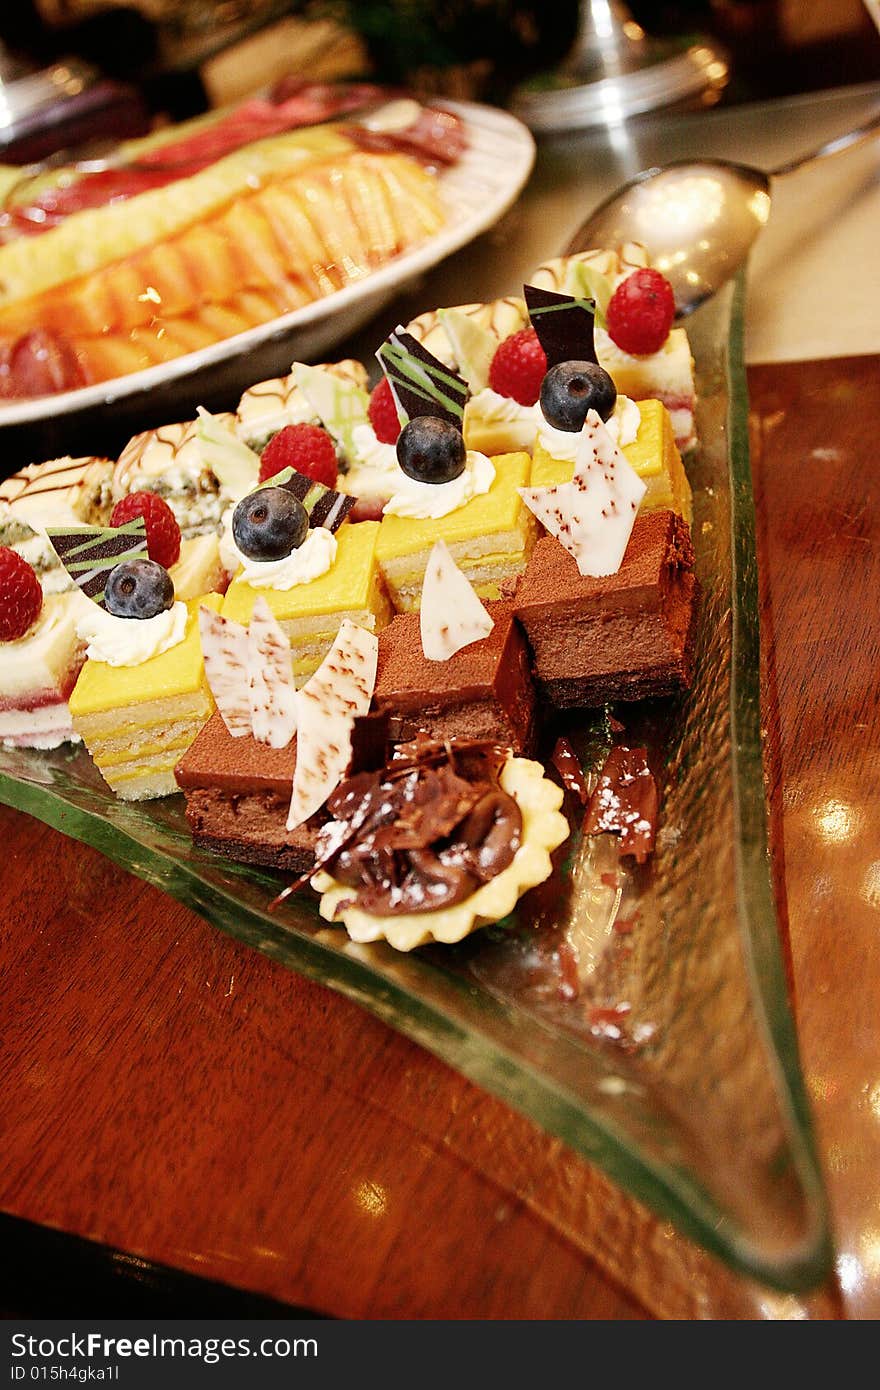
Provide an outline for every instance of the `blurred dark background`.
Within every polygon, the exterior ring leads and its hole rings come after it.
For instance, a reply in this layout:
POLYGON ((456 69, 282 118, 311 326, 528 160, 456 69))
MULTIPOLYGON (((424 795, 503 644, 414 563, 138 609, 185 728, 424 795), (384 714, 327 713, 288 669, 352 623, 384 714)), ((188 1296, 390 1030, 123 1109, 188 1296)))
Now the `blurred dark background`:
MULTIPOLYGON (((74 56, 85 62, 71 84, 82 81, 82 92, 64 92, 53 115, 55 147, 69 141, 69 131, 57 108, 68 103, 76 137, 102 127, 122 135, 137 133, 157 120, 180 119, 243 97, 291 72, 302 71, 314 79, 368 75, 428 92, 506 103, 516 85, 554 69, 571 49, 578 26, 578 0, 372 0, 129 0, 126 4, 95 0, 16 0, 0 13, 0 75, 5 81, 74 56)), ((880 36, 861 0, 631 0, 629 14, 651 37, 687 41, 703 36, 721 43, 731 58, 731 76, 719 100, 727 104, 870 81, 880 76, 880 36)), ((10 130, 0 154, 19 162, 20 151, 9 145, 10 130)), ((25 149, 23 158, 42 157, 43 149, 25 149)))

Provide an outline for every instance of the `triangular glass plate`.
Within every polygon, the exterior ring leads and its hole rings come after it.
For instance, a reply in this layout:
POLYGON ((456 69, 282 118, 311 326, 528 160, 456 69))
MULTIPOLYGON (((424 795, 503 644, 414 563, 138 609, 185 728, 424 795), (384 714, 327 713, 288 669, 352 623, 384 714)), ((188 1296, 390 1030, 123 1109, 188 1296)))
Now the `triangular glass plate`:
MULTIPOLYGON (((273 875, 235 866, 192 847, 179 797, 138 806, 116 802, 82 752, 0 751, 0 798, 93 847, 192 907, 224 930, 289 966, 349 996, 554 1133, 680 1230, 737 1269, 781 1290, 800 1290, 822 1282, 830 1260, 825 1206, 799 1064, 769 875, 760 735, 757 584, 742 345, 743 280, 703 308, 689 324, 699 371, 701 449, 690 469, 695 501, 694 534, 702 591, 697 680, 687 698, 626 712, 628 738, 648 738, 665 763, 658 848, 649 866, 625 872, 606 838, 570 843, 556 876, 515 918, 454 948, 425 950, 403 958, 384 946, 358 947, 319 921, 314 902, 301 895, 273 914, 266 907, 280 885, 273 875)), ((605 735, 603 718, 577 718, 567 728, 585 755, 599 755, 605 735)))

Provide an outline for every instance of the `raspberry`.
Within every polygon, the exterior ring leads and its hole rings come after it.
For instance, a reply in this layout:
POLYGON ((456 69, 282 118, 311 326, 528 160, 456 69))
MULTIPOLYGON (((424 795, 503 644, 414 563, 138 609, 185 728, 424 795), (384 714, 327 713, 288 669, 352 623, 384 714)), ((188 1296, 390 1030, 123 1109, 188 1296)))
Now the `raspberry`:
POLYGON ((179 560, 181 541, 180 528, 168 504, 155 493, 143 491, 130 494, 116 503, 109 522, 112 527, 117 527, 142 516, 145 522, 148 554, 150 559, 168 569, 179 560))
POLYGON ((274 435, 262 452, 258 479, 261 483, 289 467, 319 483, 331 488, 335 487, 338 470, 338 462, 333 441, 328 432, 320 426, 304 423, 284 427, 274 435))
POLYGON ((489 385, 497 393, 513 399, 523 406, 532 406, 537 402, 544 377, 547 371, 546 355, 533 328, 526 327, 501 342, 493 357, 489 374, 489 385))
POLYGON ((609 302, 606 314, 607 331, 616 345, 624 351, 633 355, 648 355, 659 351, 668 336, 674 320, 675 306, 673 291, 670 282, 658 271, 647 267, 633 272, 617 287, 609 302))
POLYGON ((368 411, 368 417, 378 440, 388 444, 396 444, 401 431, 401 426, 392 391, 387 378, 383 377, 371 393, 368 411))
POLYGON ((14 551, 6 547, 0 547, 0 641, 13 641, 25 635, 39 616, 43 601, 42 590, 34 569, 14 551))

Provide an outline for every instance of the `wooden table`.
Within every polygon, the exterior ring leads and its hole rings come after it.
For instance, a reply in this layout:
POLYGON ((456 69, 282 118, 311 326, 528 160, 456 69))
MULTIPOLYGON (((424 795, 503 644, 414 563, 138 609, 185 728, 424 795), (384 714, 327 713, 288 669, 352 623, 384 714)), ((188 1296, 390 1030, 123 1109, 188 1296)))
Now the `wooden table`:
POLYGON ((734 1276, 662 1225, 554 1140, 350 1003, 239 946, 177 903, 119 871, 95 853, 10 810, 0 809, 5 859, 0 889, 3 1139, 0 1145, 0 1209, 176 1268, 337 1316, 402 1318, 875 1317, 880 1313, 880 1056, 877 1000, 880 995, 880 854, 876 807, 880 773, 880 519, 872 473, 880 413, 880 356, 754 366, 749 374, 762 605, 767 772, 780 917, 788 938, 804 1067, 814 1107, 838 1242, 838 1284, 807 1299, 774 1296, 734 1276))

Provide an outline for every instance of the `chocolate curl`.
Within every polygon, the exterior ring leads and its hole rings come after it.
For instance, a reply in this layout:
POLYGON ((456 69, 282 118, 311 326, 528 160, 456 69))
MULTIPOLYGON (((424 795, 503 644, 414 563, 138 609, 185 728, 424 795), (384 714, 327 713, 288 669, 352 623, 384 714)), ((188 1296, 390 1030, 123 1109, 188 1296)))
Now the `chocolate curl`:
POLYGON ((435 357, 410 334, 399 326, 378 350, 376 356, 389 382, 402 423, 419 416, 429 416, 442 419, 461 429, 469 389, 465 380, 435 357))
POLYGON ((656 837, 659 802, 657 787, 649 766, 645 749, 616 745, 610 751, 589 801, 583 827, 584 835, 608 833, 619 835, 619 851, 622 856, 632 855, 640 865, 653 852, 656 837))
POLYGON ((47 535, 62 564, 79 588, 99 606, 104 607, 104 591, 109 574, 119 564, 125 561, 148 557, 145 521, 141 516, 116 528, 92 527, 47 528, 47 535))
POLYGON ((271 486, 281 487, 293 494, 303 505, 308 515, 310 527, 323 527, 333 532, 337 531, 354 507, 358 499, 329 488, 289 467, 259 484, 260 488, 271 486))
POLYGON ((547 359, 548 370, 563 362, 580 361, 598 362, 594 339, 596 304, 592 298, 578 298, 560 294, 531 285, 524 285, 523 292, 530 319, 547 359))

